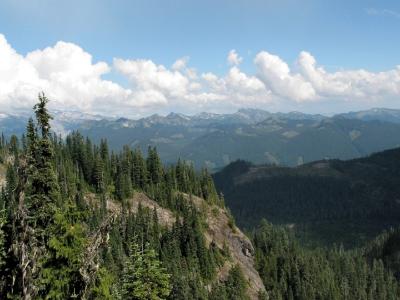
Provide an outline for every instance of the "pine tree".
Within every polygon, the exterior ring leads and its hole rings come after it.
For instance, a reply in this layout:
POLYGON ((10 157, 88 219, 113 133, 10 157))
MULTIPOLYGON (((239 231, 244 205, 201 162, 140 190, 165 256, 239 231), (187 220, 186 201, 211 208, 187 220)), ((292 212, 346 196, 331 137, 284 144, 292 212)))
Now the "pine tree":
POLYGON ((171 291, 170 276, 162 266, 154 250, 147 247, 142 251, 137 244, 132 242, 130 249, 130 253, 124 267, 122 287, 122 298, 127 300, 131 299, 140 300, 155 300, 166 299, 171 291))
POLYGON ((157 184, 160 183, 163 175, 163 168, 159 157, 156 148, 149 147, 148 150, 148 155, 146 163, 149 177, 149 181, 153 183, 153 184, 157 184))
POLYGON ((48 244, 53 235, 51 229, 54 223, 54 218, 56 211, 57 205, 60 205, 60 196, 58 182, 53 165, 53 145, 49 135, 50 129, 50 122, 51 117, 48 112, 46 107, 48 100, 43 93, 39 95, 39 101, 34 107, 37 123, 41 133, 40 137, 36 135, 36 130, 31 120, 29 121, 27 131, 27 137, 26 182, 26 186, 20 186, 21 191, 17 195, 19 204, 13 220, 15 231, 15 235, 13 248, 21 269, 21 277, 18 283, 21 287, 23 299, 29 299, 37 296, 42 288, 42 267, 48 255, 48 244), (22 191, 24 191, 25 197, 23 195, 22 191))
POLYGON ((17 137, 18 136, 12 135, 10 139, 9 150, 10 154, 13 155, 14 158, 17 159, 19 154, 19 141, 17 137))
MULTIPOLYGON (((2 208, 0 208, 0 274, 3 272, 1 272, 2 268, 5 263, 6 257, 6 240, 4 231, 4 227, 6 223, 6 217, 5 210, 2 208)), ((1 192, 1 197, 3 196, 1 192)), ((0 279, 1 279, 1 275, 0 275, 0 279)), ((0 290, 1 292, 1 287, 0 290)))
POLYGON ((26 195, 26 203, 31 214, 31 219, 41 237, 46 243, 48 236, 46 239, 43 234, 46 228, 51 224, 55 211, 55 209, 60 200, 59 186, 53 165, 53 146, 49 136, 50 126, 49 122, 51 118, 46 107, 48 100, 42 93, 39 97, 39 103, 34 106, 36 117, 41 134, 37 142, 29 124, 28 141, 29 146, 28 153, 28 185, 26 195))
POLYGON ((109 270, 108 270, 103 267, 98 271, 97 276, 97 281, 95 285, 92 289, 91 291, 91 295, 93 299, 100 300, 112 300, 119 299, 121 298, 119 294, 117 293, 120 291, 115 291, 115 282, 114 284, 115 279, 109 270))
POLYGON ((58 209, 54 217, 54 222, 51 227, 51 236, 48 245, 47 255, 43 260, 41 280, 42 288, 39 295, 46 299, 67 299, 81 297, 84 290, 85 290, 84 281, 80 272, 80 268, 82 264, 84 250, 87 242, 84 228, 80 223, 81 215, 77 210, 74 204, 70 203, 69 206, 63 209, 58 209))
POLYGON ((239 266, 237 265, 230 270, 229 275, 226 282, 225 283, 226 288, 228 297, 228 299, 237 300, 243 300, 248 299, 248 296, 246 295, 247 285, 246 281, 242 272, 239 266))
POLYGON ((95 159, 93 169, 93 181, 96 188, 96 191, 100 193, 104 192, 105 183, 104 168, 104 162, 100 154, 98 153, 95 155, 95 159))

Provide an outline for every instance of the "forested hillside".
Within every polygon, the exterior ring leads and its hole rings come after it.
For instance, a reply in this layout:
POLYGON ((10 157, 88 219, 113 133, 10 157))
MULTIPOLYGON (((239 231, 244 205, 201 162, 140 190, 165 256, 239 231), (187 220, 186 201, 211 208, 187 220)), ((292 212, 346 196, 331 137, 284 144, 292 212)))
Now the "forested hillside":
POLYGON ((255 298, 263 293, 264 287, 253 266, 252 247, 250 241, 241 233, 225 210, 223 202, 216 193, 211 176, 205 170, 197 174, 192 167, 182 162, 167 167, 163 166, 154 148, 149 148, 147 157, 126 147, 119 153, 109 152, 106 140, 96 146, 76 132, 64 140, 50 135, 49 116, 46 107, 47 99, 42 94, 35 108, 36 121, 29 120, 26 133, 20 140, 14 136, 8 141, 2 139, 0 151, 2 164, 7 166, 6 183, 2 188, 0 199, 1 214, 0 231, 0 299, 238 299, 255 298))
POLYGON ((230 208, 240 227, 251 228, 258 225, 261 219, 265 218, 275 224, 286 225, 293 229, 307 242, 316 242, 329 245, 343 243, 347 246, 361 245, 378 234, 385 229, 399 225, 400 211, 400 149, 394 149, 374 154, 369 157, 347 161, 333 160, 320 161, 293 168, 270 166, 255 166, 242 160, 233 163, 214 176, 217 188, 224 194, 226 204, 230 208))
POLYGON ((393 230, 381 235, 366 247, 345 252, 342 247, 333 247, 329 249, 316 248, 312 249, 302 247, 290 233, 287 228, 272 225, 263 220, 252 235, 254 245, 256 249, 256 265, 271 299, 303 300, 318 299, 340 300, 345 299, 351 300, 356 299, 370 300, 383 299, 400 299, 399 272, 399 232, 393 230), (397 279, 392 273, 396 273, 397 279))

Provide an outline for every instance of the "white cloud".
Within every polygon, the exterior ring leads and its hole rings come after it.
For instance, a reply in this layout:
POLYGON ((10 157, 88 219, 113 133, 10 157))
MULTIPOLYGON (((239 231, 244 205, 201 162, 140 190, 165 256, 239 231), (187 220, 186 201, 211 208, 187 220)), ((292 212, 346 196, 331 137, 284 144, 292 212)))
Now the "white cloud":
POLYGON ((240 70, 238 67, 232 67, 225 78, 225 83, 226 81, 227 88, 233 92, 237 92, 243 94, 250 95, 254 93, 258 94, 266 91, 265 85, 257 78, 253 76, 249 76, 242 72, 240 70))
POLYGON ((127 77, 136 88, 143 91, 148 90, 158 90, 167 96, 176 97, 183 97, 187 92, 189 83, 189 79, 183 75, 180 71, 174 70, 169 70, 162 65, 157 65, 150 60, 132 60, 114 59, 114 65, 115 69, 127 77))
POLYGON ((177 60, 176 60, 172 66, 172 69, 175 70, 180 70, 185 69, 189 60, 189 58, 190 57, 186 56, 181 58, 177 60))
POLYGON ((37 93, 37 85, 43 85, 46 83, 38 77, 37 70, 11 47, 7 42, 4 36, 0 34, 0 105, 3 110, 9 110, 26 107, 31 105, 26 97, 28 93, 37 93))
POLYGON ((318 67, 314 57, 310 54, 306 52, 301 52, 298 59, 298 63, 301 73, 314 88, 319 97, 331 97, 340 98, 344 100, 359 100, 384 99, 391 96, 400 96, 400 66, 397 66, 395 69, 384 72, 373 73, 362 69, 358 70, 341 71, 329 73, 322 67, 318 67))
POLYGON ((269 87, 273 92, 282 97, 288 98, 300 102, 315 99, 317 96, 313 87, 310 82, 306 81, 301 74, 292 73, 287 63, 277 56, 264 51, 262 51, 256 55, 254 62, 257 68, 259 78, 263 81, 265 85, 269 87))
POLYGON ((128 99, 132 91, 124 89, 119 85, 111 81, 104 80, 100 77, 109 72, 110 68, 103 62, 93 64, 91 55, 85 52, 78 46, 70 43, 58 42, 54 47, 50 47, 43 50, 38 50, 28 53, 25 57, 17 53, 7 42, 4 36, 0 34, 0 110, 8 111, 31 108, 35 102, 38 92, 45 91, 52 100, 51 104, 53 108, 71 109, 96 112, 96 107, 113 99, 128 99))
POLYGON ((227 60, 228 64, 233 66, 238 65, 242 62, 242 57, 239 56, 235 49, 233 49, 228 53, 227 60))
POLYGON ((178 60, 173 66, 171 70, 162 65, 157 65, 150 60, 130 60, 114 59, 114 68, 129 79, 135 91, 143 92, 148 91, 156 92, 164 97, 158 97, 163 102, 157 103, 174 107, 179 107, 188 110, 199 108, 216 109, 225 106, 239 106, 244 104, 251 105, 251 103, 243 103, 244 100, 250 100, 246 97, 257 95, 258 100, 262 100, 265 92, 265 86, 260 80, 253 76, 248 76, 240 71, 237 67, 232 67, 225 77, 219 77, 211 73, 203 74, 199 77, 194 69, 189 69, 186 65, 186 61, 178 60))
POLYGON ((169 68, 148 59, 127 59, 115 58, 112 65, 102 62, 94 62, 92 56, 77 45, 60 41, 51 47, 33 51, 24 56, 18 53, 9 45, 4 36, 0 34, 0 111, 8 112, 31 109, 36 100, 37 93, 43 90, 51 98, 51 107, 61 110, 76 110, 93 113, 121 115, 130 117, 155 113, 167 113, 171 111, 187 113, 194 113, 206 110, 216 112, 232 111, 240 107, 259 107, 269 109, 296 109, 320 103, 339 106, 343 103, 386 103, 400 97, 400 66, 384 72, 371 72, 364 70, 345 70, 330 72, 318 64, 316 60, 310 53, 303 51, 292 66, 279 57, 264 51, 257 54, 254 59, 255 74, 250 74, 242 71, 239 66, 241 59, 234 49, 228 53, 228 62, 232 65, 224 75, 217 75, 211 72, 197 73, 196 69, 189 67, 189 57, 180 58, 169 68), (125 88, 120 84, 103 78, 111 71, 116 71, 128 79, 128 84, 125 88))

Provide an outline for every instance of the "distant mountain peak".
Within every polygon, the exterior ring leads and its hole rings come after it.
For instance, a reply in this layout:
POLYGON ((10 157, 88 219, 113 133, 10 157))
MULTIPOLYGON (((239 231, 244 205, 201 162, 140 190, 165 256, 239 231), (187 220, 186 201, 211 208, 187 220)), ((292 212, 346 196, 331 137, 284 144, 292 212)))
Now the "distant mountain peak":
POLYGON ((337 117, 341 117, 349 119, 356 119, 366 121, 374 121, 372 120, 378 121, 396 123, 400 123, 400 110, 398 109, 384 108, 371 108, 371 109, 353 112, 344 113, 336 115, 334 116, 337 117))
POLYGON ((214 113, 206 112, 202 112, 200 113, 199 113, 193 116, 196 118, 207 119, 215 118, 220 116, 222 115, 214 113))
POLYGON ((177 119, 190 120, 191 118, 189 116, 179 113, 172 112, 170 113, 165 117, 168 119, 177 119))

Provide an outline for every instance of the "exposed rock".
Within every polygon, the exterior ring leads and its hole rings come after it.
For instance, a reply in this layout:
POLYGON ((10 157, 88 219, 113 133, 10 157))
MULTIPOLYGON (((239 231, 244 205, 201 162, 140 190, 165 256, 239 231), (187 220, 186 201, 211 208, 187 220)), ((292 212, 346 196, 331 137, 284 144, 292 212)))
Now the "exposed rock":
POLYGON ((248 281, 249 285, 248 289, 248 293, 251 299, 258 299, 258 291, 266 291, 263 282, 254 266, 254 249, 248 237, 241 232, 236 226, 231 224, 227 211, 215 205, 207 205, 204 200, 198 197, 194 196, 185 195, 187 199, 191 199, 198 209, 204 211, 206 214, 206 220, 208 227, 205 233, 206 242, 209 244, 213 242, 222 250, 225 244, 229 249, 232 257, 232 262, 227 262, 219 271, 218 275, 220 280, 224 280, 229 273, 230 268, 235 265, 238 264, 242 270, 245 277, 248 281))
MULTIPOLYGON (((156 202, 148 197, 144 193, 140 192, 135 192, 132 198, 127 200, 129 209, 133 212, 137 212, 139 205, 146 207, 152 210, 156 209, 158 217, 160 224, 164 226, 171 227, 175 223, 176 219, 171 211, 162 207, 156 202)), ((120 213, 121 209, 121 204, 118 202, 108 198, 107 201, 107 210, 113 213, 120 213)), ((85 196, 85 200, 88 204, 92 206, 96 206, 100 204, 99 200, 95 194, 91 193, 87 193, 85 196)))
POLYGON ((4 186, 5 186, 6 182, 6 174, 4 165, 0 164, 0 188, 4 186))
POLYGON ((161 225, 169 227, 172 227, 176 220, 176 218, 173 213, 169 210, 160 206, 158 203, 148 197, 144 193, 140 192, 136 192, 132 198, 128 199, 128 205, 129 205, 132 212, 136 212, 140 204, 144 207, 146 207, 152 210, 156 209, 157 213, 158 219, 161 225))
MULTIPOLYGON (((238 264, 242 270, 244 275, 248 282, 248 294, 251 299, 258 299, 258 292, 266 290, 259 275, 254 266, 254 249, 250 241, 236 226, 232 224, 226 210, 215 205, 209 205, 201 198, 194 196, 183 194, 186 199, 194 204, 198 210, 205 214, 208 227, 206 229, 204 235, 208 246, 213 242, 221 251, 224 247, 228 247, 232 259, 226 261, 222 267, 218 270, 217 278, 222 281, 226 279, 232 267, 238 264)), ((142 192, 136 192, 133 197, 127 200, 129 209, 133 212, 136 212, 140 204, 152 210, 156 208, 160 224, 171 228, 177 219, 171 211, 161 206, 142 192)), ((112 215, 119 214, 121 210, 121 203, 107 198, 107 208, 112 215)), ((100 205, 100 201, 94 193, 87 193, 85 197, 86 202, 91 205, 100 205)))

